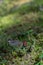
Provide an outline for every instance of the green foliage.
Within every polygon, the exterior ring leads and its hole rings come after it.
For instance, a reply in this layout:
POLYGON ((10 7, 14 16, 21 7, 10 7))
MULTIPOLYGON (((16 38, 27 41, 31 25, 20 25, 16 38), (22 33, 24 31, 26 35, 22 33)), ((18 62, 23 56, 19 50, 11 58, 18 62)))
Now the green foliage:
POLYGON ((39 5, 43 5, 43 0, 34 0, 36 4, 37 3, 39 5))
POLYGON ((22 57, 23 56, 26 54, 26 49, 24 47, 23 49, 19 49, 18 53, 17 51, 18 55, 18 56, 22 57))
POLYGON ((22 65, 20 63, 22 62, 27 63, 25 64, 23 65, 29 65, 33 64, 32 65, 36 64, 34 65, 43 65, 43 50, 42 52, 43 48, 43 11, 42 13, 39 9, 39 6, 43 4, 43 1, 39 0, 41 1, 37 0, 36 1, 34 0, 34 2, 24 4, 15 10, 14 7, 15 7, 15 3, 13 6, 13 4, 15 0, 11 1, 13 0, 5 0, 7 1, 4 0, 3 5, 1 3, 0 8, 0 65, 7 65, 9 60, 11 62, 12 62, 14 58, 14 63, 16 61, 16 64, 14 65, 20 65, 18 64, 22 65), (27 46, 25 48, 24 45, 21 49, 20 47, 18 48, 14 46, 15 47, 11 47, 8 43, 8 39, 18 39, 23 42, 25 40, 27 42, 27 46), (19 59, 23 59, 21 60, 19 62, 19 59), (31 64, 26 64, 29 63, 31 63, 31 64), (17 61, 15 60, 17 59, 17 61))
POLYGON ((41 58, 39 59, 43 59, 43 49, 42 52, 39 57, 41 58))
POLYGON ((39 6, 33 2, 29 3, 27 3, 21 6, 18 11, 20 11, 18 12, 22 15, 26 14, 30 12, 38 12, 39 10, 39 6))
POLYGON ((2 60, 0 63, 0 65, 6 65, 7 64, 7 60, 2 60))
POLYGON ((39 62, 35 65, 43 65, 43 62, 39 62))

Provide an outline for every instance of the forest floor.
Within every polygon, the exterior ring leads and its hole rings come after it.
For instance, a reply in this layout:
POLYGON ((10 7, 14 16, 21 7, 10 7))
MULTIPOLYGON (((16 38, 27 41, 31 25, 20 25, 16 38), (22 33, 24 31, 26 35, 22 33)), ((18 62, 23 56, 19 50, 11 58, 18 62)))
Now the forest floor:
MULTIPOLYGON (((21 6, 15 10, 16 6, 12 4, 15 2, 11 3, 13 2, 9 0, 10 1, 7 0, 4 2, 6 3, 2 3, 4 4, 0 6, 0 65, 43 65, 43 11, 41 10, 40 9, 40 5, 42 3, 43 1, 41 2, 40 1, 40 4, 39 3, 38 1, 36 2, 32 1, 34 2, 30 2, 30 0, 23 0, 18 2, 21 6), (11 40, 15 41, 13 40, 18 40, 25 44, 27 44, 25 47, 24 44, 21 48, 20 46, 17 47, 9 45, 9 42, 7 41, 11 40), (7 3, 5 2, 7 1, 7 3)), ((14 1, 17 3, 15 0, 14 1)))

